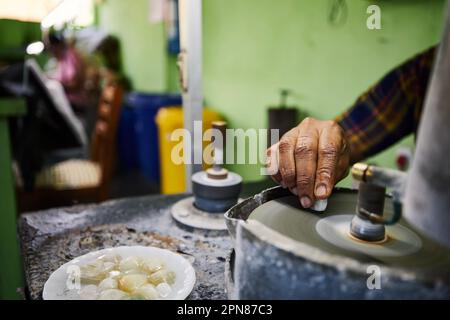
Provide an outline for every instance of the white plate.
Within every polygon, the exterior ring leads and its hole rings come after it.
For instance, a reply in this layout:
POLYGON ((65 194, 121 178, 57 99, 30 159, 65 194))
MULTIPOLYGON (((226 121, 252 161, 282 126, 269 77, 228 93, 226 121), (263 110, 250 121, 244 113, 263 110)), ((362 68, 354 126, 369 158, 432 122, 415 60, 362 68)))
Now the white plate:
POLYGON ((101 256, 107 254, 117 254, 124 258, 131 256, 136 256, 148 258, 159 258, 164 261, 168 269, 176 273, 175 283, 171 286, 172 290, 169 296, 164 299, 177 300, 182 300, 186 298, 192 290, 196 280, 194 268, 185 258, 180 255, 167 250, 154 247, 134 246, 122 246, 95 251, 76 258, 63 265, 51 274, 44 286, 43 295, 43 300, 80 300, 79 290, 75 288, 71 289, 67 284, 70 280, 70 273, 73 272, 73 266, 80 266, 92 261, 101 256))

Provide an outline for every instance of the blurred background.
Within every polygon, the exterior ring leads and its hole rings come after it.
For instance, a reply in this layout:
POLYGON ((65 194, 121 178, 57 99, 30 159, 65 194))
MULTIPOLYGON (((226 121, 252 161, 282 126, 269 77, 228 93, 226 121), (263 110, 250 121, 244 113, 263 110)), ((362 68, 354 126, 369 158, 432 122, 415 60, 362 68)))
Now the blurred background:
MULTIPOLYGON (((154 193, 171 194, 185 191, 184 168, 170 162, 171 143, 168 138, 173 130, 183 126, 177 59, 180 50, 178 23, 177 0, 38 0, 7 0, 0 3, 0 64, 3 98, 8 103, 24 101, 44 97, 42 105, 53 112, 30 115, 26 113, 9 117, 15 186, 20 212, 75 203, 154 193), (43 78, 59 82, 62 88, 50 81, 42 86, 43 78), (55 199, 54 190, 62 191, 55 199), (69 132, 66 137, 55 132, 69 132)), ((366 26, 368 1, 322 0, 313 1, 299 0, 203 0, 203 60, 204 118, 206 128, 215 120, 226 119, 229 128, 267 128, 277 112, 285 114, 293 125, 308 115, 322 120, 333 118, 348 108, 359 95, 391 69, 413 55, 437 43, 441 35, 444 0, 378 1, 382 8, 382 30, 369 30, 366 26)), ((409 138, 368 161, 386 167, 404 167, 413 152, 413 138, 409 138)), ((241 175, 245 182, 266 183, 257 165, 231 165, 230 169, 241 175)), ((340 183, 349 186, 352 182, 347 179, 340 183)))

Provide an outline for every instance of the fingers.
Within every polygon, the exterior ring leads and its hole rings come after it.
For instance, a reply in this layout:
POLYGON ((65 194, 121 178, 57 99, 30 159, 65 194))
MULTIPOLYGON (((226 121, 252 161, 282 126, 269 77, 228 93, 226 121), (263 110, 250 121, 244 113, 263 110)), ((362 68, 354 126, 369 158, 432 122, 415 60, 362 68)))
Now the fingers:
POLYGON ((350 156, 349 154, 344 152, 339 158, 336 171, 335 180, 335 184, 346 177, 349 173, 351 168, 349 164, 350 162, 350 156))
POLYGON ((280 184, 282 183, 282 179, 281 175, 279 171, 278 163, 279 163, 278 157, 278 153, 279 143, 276 143, 268 149, 267 148, 266 155, 266 166, 267 174, 271 176, 271 177, 276 183, 280 184))
POLYGON ((297 137, 297 132, 298 128, 296 127, 288 132, 283 136, 278 144, 279 164, 279 172, 281 176, 282 181, 281 182, 282 186, 291 189, 296 186, 296 175, 295 164, 294 151, 296 143, 297 137))
POLYGON ((318 151, 317 168, 315 178, 315 189, 314 194, 317 199, 325 199, 329 197, 331 193, 337 177, 336 176, 337 168, 343 143, 341 131, 340 127, 334 123, 330 125, 324 126, 320 133, 318 151))
POLYGON ((300 202, 303 207, 308 208, 313 205, 315 200, 314 191, 314 186, 316 173, 318 140, 318 130, 312 125, 310 121, 303 121, 299 127, 299 132, 294 153, 296 165, 296 180, 297 192, 300 202))
POLYGON ((340 126, 332 121, 318 121, 308 117, 301 124, 284 135, 280 142, 267 149, 267 171, 271 176, 273 180, 297 195, 302 206, 306 208, 312 207, 316 200, 326 199, 330 196, 335 183, 347 175, 350 155, 347 147, 344 134, 340 126))

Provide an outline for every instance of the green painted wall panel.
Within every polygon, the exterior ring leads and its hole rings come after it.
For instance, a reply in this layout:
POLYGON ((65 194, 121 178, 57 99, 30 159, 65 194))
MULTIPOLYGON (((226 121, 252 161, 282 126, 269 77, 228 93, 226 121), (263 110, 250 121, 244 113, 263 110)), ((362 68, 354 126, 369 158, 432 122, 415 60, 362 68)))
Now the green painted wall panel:
POLYGON ((14 48, 19 47, 27 43, 39 40, 41 35, 40 31, 40 27, 38 23, 25 22, 13 20, 0 19, 0 48, 14 48))
MULTIPOLYGON (((341 26, 333 26, 328 21, 330 0, 284 0, 280 1, 264 0, 204 0, 204 84, 207 103, 226 115, 232 127, 255 128, 265 127, 267 122, 266 107, 277 102, 279 88, 290 88, 296 93, 291 101, 312 116, 321 119, 328 119, 347 109, 359 95, 390 69, 414 54, 436 43, 441 33, 444 1, 362 1, 346 1, 348 8, 347 21, 341 26), (366 26, 367 6, 376 2, 382 9, 382 30, 368 30, 366 26)), ((232 168, 249 180, 258 180, 258 168, 254 166, 235 166, 232 168)), ((393 166, 393 149, 375 158, 376 163, 393 166)), ((406 143, 412 143, 410 138, 406 143)))
MULTIPOLYGON (((203 0, 203 66, 205 103, 221 112, 229 122, 231 127, 250 128, 265 128, 267 121, 266 110, 268 106, 277 103, 279 88, 288 88, 296 92, 290 101, 310 115, 322 119, 330 119, 349 107, 356 98, 390 69, 414 54, 436 43, 440 39, 445 0, 380 0, 376 1, 358 0, 346 0, 348 12, 346 22, 339 26, 331 25, 328 21, 331 0, 203 0), (379 4, 382 14, 382 30, 370 30, 366 29, 367 7, 371 4, 379 4)), ((163 24, 151 25, 148 21, 148 0, 107 0, 101 6, 98 14, 99 24, 120 37, 122 41, 126 72, 130 76, 138 90, 174 91, 178 89, 175 63, 176 59, 167 55, 163 24)), ((261 179, 258 166, 231 166, 247 180, 261 179)), ((382 165, 393 166, 394 148, 370 160, 382 165)), ((413 145, 413 139, 405 139, 404 144, 413 145)))
MULTIPOLYGON (((24 57, 26 45, 30 43, 41 39, 40 25, 37 23, 26 22, 4 19, 0 19, 0 60, 12 61, 16 61, 24 57)), ((39 57, 37 62, 43 63, 46 57, 39 57)))
POLYGON ((149 0, 132 0, 128 1, 120 0, 109 0, 103 2, 98 9, 97 24, 119 38, 121 40, 122 52, 122 56, 124 60, 124 71, 131 79, 135 90, 143 91, 164 92, 167 88, 168 68, 164 27, 163 23, 153 24, 149 22, 149 0))

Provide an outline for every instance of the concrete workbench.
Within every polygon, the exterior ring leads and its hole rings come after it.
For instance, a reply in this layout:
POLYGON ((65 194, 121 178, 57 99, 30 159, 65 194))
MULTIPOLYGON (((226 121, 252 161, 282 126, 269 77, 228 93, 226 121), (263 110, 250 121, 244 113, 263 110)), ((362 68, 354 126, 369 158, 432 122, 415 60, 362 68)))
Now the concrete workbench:
POLYGON ((174 222, 170 213, 170 206, 187 195, 179 195, 167 196, 158 195, 114 200, 97 205, 83 205, 65 208, 52 209, 39 212, 23 214, 19 221, 19 230, 28 296, 32 299, 41 299, 44 284, 52 272, 63 264, 76 257, 94 250, 121 245, 135 245, 154 246, 171 250, 182 254, 194 265, 197 281, 189 299, 226 299, 224 276, 224 264, 226 256, 231 248, 231 242, 227 232, 219 231, 188 230, 174 222))

